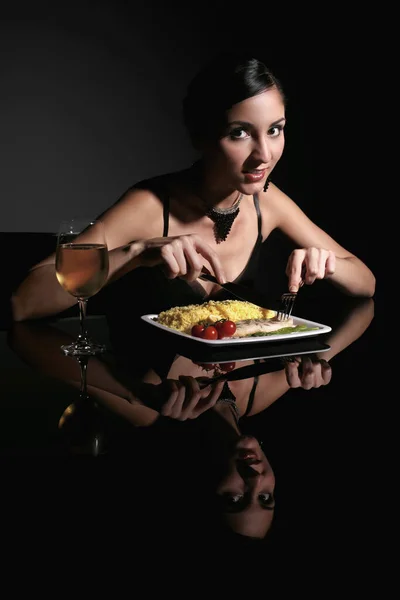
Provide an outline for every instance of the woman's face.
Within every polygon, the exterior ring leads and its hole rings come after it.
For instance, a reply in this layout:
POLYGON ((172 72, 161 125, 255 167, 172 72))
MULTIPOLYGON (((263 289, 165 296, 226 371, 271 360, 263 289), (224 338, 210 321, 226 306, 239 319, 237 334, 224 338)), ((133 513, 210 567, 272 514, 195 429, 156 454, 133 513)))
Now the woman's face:
POLYGON ((268 461, 261 449, 259 442, 252 436, 242 436, 236 444, 233 452, 228 461, 227 471, 217 487, 217 491, 226 523, 234 531, 243 535, 261 538, 265 536, 271 525, 275 507, 274 499, 275 479, 274 474, 268 461))
POLYGON ((285 107, 280 93, 275 87, 234 105, 227 113, 227 121, 222 135, 216 143, 207 146, 205 159, 212 169, 220 184, 225 184, 231 186, 245 194, 250 195, 262 191, 266 180, 281 157, 284 147, 285 107))

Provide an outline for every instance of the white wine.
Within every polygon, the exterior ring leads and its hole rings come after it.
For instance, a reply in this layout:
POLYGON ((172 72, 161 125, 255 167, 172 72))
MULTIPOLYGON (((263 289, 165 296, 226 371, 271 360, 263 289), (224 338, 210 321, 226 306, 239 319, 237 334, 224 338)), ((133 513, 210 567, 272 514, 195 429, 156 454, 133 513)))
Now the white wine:
POLYGON ((106 244, 90 244, 67 243, 58 245, 56 255, 56 275, 59 282, 66 291, 75 297, 82 299, 88 299, 100 291, 107 279, 109 266, 108 250, 106 244))

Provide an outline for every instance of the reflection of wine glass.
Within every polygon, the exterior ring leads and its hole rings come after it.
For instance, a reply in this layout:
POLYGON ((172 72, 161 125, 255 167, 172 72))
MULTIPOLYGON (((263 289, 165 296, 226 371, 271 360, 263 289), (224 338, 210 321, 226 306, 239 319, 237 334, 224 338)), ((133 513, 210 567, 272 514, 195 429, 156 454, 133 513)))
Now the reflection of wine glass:
POLYGON ((97 404, 88 394, 87 389, 87 371, 88 363, 90 359, 90 355, 78 355, 72 359, 76 359, 80 367, 80 389, 79 398, 66 408, 60 418, 58 426, 65 436, 68 441, 68 445, 73 453, 85 454, 89 454, 93 456, 98 456, 104 452, 103 441, 104 443, 104 434, 98 409, 97 404))
POLYGON ((62 346, 63 351, 67 354, 78 356, 83 355, 93 355, 104 351, 106 347, 91 340, 88 336, 85 326, 86 309, 88 299, 100 291, 107 279, 109 266, 108 251, 103 224, 99 221, 89 219, 78 218, 62 222, 58 234, 56 254, 56 273, 58 281, 65 290, 78 299, 81 331, 77 339, 74 343, 62 346))

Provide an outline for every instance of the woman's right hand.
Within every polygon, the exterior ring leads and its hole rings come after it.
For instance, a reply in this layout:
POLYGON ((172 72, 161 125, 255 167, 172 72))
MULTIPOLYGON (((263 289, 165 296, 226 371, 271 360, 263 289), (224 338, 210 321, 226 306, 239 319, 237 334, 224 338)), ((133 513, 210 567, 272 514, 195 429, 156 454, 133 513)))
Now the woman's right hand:
POLYGON ((214 406, 219 398, 222 392, 224 382, 220 381, 204 387, 200 387, 199 380, 190 376, 180 376, 178 380, 168 379, 158 386, 158 401, 160 405, 159 409, 161 414, 170 418, 182 421, 196 418, 214 406))
POLYGON ((226 283, 226 278, 220 260, 216 252, 196 234, 189 234, 180 236, 157 238, 136 241, 132 243, 134 246, 133 250, 138 262, 142 266, 151 266, 162 265, 167 277, 173 279, 179 277, 188 281, 193 281, 198 278, 201 273, 204 266, 208 267, 211 266, 213 273, 220 283, 226 283), (204 264, 206 259, 208 264, 204 264))

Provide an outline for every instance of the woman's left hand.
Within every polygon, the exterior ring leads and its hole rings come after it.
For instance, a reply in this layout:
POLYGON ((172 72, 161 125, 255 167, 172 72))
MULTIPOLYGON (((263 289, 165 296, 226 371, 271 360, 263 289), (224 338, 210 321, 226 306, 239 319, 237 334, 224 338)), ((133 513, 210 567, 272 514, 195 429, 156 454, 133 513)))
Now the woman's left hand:
POLYGON ((327 361, 323 359, 312 360, 310 357, 297 357, 292 360, 285 362, 285 369, 287 382, 291 388, 298 388, 300 387, 306 390, 326 385, 330 382, 332 375, 332 371, 331 367, 327 361))
POLYGON ((333 251, 320 248, 311 247, 309 248, 295 249, 290 256, 286 268, 286 274, 288 277, 288 288, 290 292, 297 292, 303 283, 310 285, 314 283, 316 279, 324 279, 334 274, 336 266, 336 257, 333 251))

